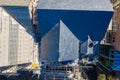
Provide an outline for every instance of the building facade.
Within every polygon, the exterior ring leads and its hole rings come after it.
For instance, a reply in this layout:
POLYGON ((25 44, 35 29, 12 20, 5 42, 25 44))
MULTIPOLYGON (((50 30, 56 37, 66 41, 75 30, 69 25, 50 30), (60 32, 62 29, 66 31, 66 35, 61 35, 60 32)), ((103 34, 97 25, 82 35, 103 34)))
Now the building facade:
POLYGON ((120 0, 111 0, 111 1, 113 5, 114 10, 114 14, 112 20, 112 29, 110 33, 110 37, 109 35, 110 39, 110 42, 113 46, 115 50, 120 51, 120 0))

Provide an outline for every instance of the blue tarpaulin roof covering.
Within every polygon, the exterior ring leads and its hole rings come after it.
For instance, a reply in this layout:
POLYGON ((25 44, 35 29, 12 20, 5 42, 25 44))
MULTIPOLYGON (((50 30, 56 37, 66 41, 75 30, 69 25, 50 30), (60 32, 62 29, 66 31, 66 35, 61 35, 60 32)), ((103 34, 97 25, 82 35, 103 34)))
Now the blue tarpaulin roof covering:
POLYGON ((112 5, 110 4, 109 0, 40 0, 38 4, 37 11, 38 12, 38 16, 39 26, 42 38, 59 20, 62 20, 66 25, 80 41, 82 41, 86 40, 88 35, 90 35, 91 39, 94 40, 101 41, 99 40, 103 39, 103 38, 108 26, 113 13, 112 5))

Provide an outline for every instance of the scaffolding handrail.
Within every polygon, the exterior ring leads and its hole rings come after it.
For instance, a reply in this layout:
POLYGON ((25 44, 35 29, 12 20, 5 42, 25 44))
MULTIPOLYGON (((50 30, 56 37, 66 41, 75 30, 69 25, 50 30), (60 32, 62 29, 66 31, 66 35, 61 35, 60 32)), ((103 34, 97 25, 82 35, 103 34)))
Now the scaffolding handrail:
POLYGON ((108 59, 113 60, 115 59, 113 58, 108 57, 103 54, 100 54, 100 56, 101 56, 108 59))
POLYGON ((105 66, 99 61, 97 62, 106 69, 111 72, 112 71, 105 66))

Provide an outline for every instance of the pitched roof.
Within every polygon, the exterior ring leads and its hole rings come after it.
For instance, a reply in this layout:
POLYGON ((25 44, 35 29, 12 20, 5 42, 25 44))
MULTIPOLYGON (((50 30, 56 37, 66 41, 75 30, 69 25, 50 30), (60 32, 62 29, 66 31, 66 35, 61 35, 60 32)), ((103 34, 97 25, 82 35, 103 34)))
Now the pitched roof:
POLYGON ((102 11, 113 11, 112 6, 109 0, 39 0, 38 7, 38 9, 58 9, 56 10, 60 9, 64 10, 62 9, 69 10, 87 10, 102 11))
POLYGON ((24 27, 25 27, 26 31, 27 30, 29 29, 29 31, 32 27, 32 25, 31 21, 28 7, 18 6, 5 6, 3 7, 14 19, 24 27))
POLYGON ((40 56, 42 59, 46 59, 50 61, 57 61, 55 62, 61 61, 65 61, 74 60, 78 58, 78 53, 79 49, 78 48, 79 44, 79 40, 77 38, 70 30, 63 22, 61 19, 56 25, 55 23, 55 26, 50 30, 46 34, 41 40, 41 52, 40 56))
POLYGON ((0 0, 0 6, 28 6, 31 0, 0 0))

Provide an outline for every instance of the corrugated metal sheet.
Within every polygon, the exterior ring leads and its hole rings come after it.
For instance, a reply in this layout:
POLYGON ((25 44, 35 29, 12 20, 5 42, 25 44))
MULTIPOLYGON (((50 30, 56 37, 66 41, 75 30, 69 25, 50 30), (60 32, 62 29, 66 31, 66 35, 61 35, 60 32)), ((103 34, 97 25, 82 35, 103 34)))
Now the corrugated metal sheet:
POLYGON ((57 9, 62 10, 60 9, 65 10, 85 10, 100 11, 113 11, 112 6, 113 5, 111 5, 109 0, 39 0, 38 9, 55 9, 59 10, 57 9))
POLYGON ((31 0, 0 0, 0 6, 28 6, 31 0))
POLYGON ((59 40, 59 61, 64 61, 73 60, 77 59, 79 55, 78 56, 79 46, 79 41, 76 37, 69 29, 61 20, 60 22, 60 33, 59 37, 60 35, 59 40))
POLYGON ((30 31, 28 30, 32 30, 32 25, 31 21, 28 7, 12 6, 5 6, 3 7, 13 18, 27 30, 30 31))
POLYGON ((83 54, 87 53, 87 51, 88 41, 86 41, 81 44, 81 48, 80 53, 85 53, 83 54))
POLYGON ((17 24, 12 24, 10 21, 9 24, 10 25, 9 28, 9 46, 8 44, 9 48, 9 54, 8 55, 9 65, 13 65, 17 64, 18 60, 18 42, 19 44, 18 39, 18 31, 19 25, 17 24))
MULTIPOLYGON (((3 61, 1 62, 0 63, 0 67, 3 66, 7 66, 19 64, 30 63, 32 61, 33 57, 32 58, 33 50, 33 39, 27 31, 26 33, 26 30, 22 27, 26 27, 24 26, 21 26, 13 17, 2 8, 0 8, 0 28, 2 28, 1 32, 0 33, 0 46, 1 50, 0 55, 0 61, 3 61), (28 57, 25 57, 26 56, 28 57)), ((21 14, 19 17, 21 16, 22 18, 21 14)), ((29 26, 25 26, 27 27, 29 26)))
POLYGON ((74 35, 61 20, 60 22, 55 25, 42 39, 41 44, 41 55, 40 57, 47 60, 51 61, 55 61, 55 62, 59 61, 63 61, 74 60, 78 58, 79 45, 79 41, 74 35))
POLYGON ((59 23, 57 24, 41 39, 41 52, 40 56, 43 60, 44 59, 52 61, 58 61, 59 51, 59 34, 60 32, 59 27, 59 23))

